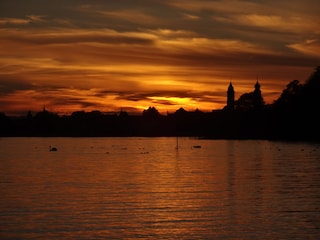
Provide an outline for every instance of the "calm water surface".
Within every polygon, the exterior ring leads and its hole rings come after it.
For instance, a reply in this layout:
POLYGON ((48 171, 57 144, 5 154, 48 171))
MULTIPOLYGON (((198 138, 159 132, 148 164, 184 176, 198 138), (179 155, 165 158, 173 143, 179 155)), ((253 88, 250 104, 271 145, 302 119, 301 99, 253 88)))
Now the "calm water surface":
POLYGON ((175 150, 176 138, 1 138, 0 143, 0 239, 320 239, 320 144, 259 141, 200 140, 185 138, 179 139, 179 150, 175 150), (49 145, 57 147, 58 152, 49 152, 49 145), (202 148, 193 148, 196 144, 202 148))

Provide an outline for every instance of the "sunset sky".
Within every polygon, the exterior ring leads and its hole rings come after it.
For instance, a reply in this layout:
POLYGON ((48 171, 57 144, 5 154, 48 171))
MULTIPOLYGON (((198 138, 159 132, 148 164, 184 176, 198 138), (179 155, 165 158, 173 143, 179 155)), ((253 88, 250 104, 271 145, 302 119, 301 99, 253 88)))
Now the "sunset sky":
POLYGON ((152 105, 162 113, 173 112, 181 107, 191 111, 196 110, 209 111, 222 108, 226 103, 226 91, 231 80, 238 98, 243 93, 252 91, 258 77, 263 97, 266 103, 271 103, 276 100, 289 82, 296 79, 303 83, 320 63, 320 0, 314 0, 179 0, 29 0, 0 0, 0 111, 9 114, 25 114, 29 110, 36 112, 41 111, 44 105, 48 110, 61 114, 66 114, 80 110, 88 111, 117 112, 121 109, 131 112, 140 112, 152 105))

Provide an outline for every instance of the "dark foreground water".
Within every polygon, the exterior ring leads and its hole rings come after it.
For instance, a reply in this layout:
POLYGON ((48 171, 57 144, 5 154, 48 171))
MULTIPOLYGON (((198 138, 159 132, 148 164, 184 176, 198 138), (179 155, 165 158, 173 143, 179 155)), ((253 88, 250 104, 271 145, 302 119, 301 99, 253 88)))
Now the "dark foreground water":
POLYGON ((271 142, 267 141, 239 141, 179 139, 179 150, 175 150, 176 138, 1 138, 0 146, 0 239, 320 239, 320 144, 271 142), (49 152, 49 145, 57 147, 58 152, 49 152), (195 144, 202 148, 194 148, 195 144))

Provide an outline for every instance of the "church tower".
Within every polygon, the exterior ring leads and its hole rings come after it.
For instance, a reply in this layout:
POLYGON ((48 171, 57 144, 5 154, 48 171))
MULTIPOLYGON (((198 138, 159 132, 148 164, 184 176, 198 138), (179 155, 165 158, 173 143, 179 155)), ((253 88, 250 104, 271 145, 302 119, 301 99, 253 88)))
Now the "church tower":
POLYGON ((260 88, 260 83, 259 85, 258 79, 257 81, 254 87, 255 87, 255 89, 253 93, 253 107, 256 109, 262 108, 261 107, 264 103, 260 88))
POLYGON ((235 102, 234 98, 235 96, 234 88, 233 87, 231 82, 230 82, 227 93, 227 109, 230 110, 234 110, 235 102))
POLYGON ((260 85, 258 81, 257 79, 257 81, 254 87, 255 87, 255 90, 253 90, 257 93, 260 93, 261 95, 260 85))

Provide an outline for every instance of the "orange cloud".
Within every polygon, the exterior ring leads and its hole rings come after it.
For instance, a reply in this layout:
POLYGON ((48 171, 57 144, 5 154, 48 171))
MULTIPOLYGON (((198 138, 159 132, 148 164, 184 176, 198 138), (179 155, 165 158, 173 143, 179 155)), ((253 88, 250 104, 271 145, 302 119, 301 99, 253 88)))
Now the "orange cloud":
POLYGON ((146 7, 138 6, 132 8, 114 3, 100 7, 92 5, 68 8, 67 12, 57 16, 45 12, 41 15, 17 16, 13 18, 0 18, 0 41, 0 96, 2 104, 0 110, 21 110, 31 107, 35 110, 41 109, 44 104, 56 111, 63 112, 98 109, 104 111, 113 111, 121 108, 142 110, 154 104, 160 111, 173 111, 181 107, 191 110, 198 109, 208 111, 223 107, 225 103, 227 84, 232 80, 238 98, 242 93, 251 91, 258 75, 266 102, 271 102, 277 98, 287 83, 293 79, 304 79, 318 62, 318 42, 314 40, 300 43, 297 37, 300 33, 312 36, 303 38, 317 39, 316 22, 314 16, 306 17, 305 12, 295 15, 288 9, 282 14, 269 3, 260 4, 246 1, 182 1, 174 0, 169 2, 157 2, 158 10, 150 3, 146 7))
POLYGON ((160 22, 161 20, 155 17, 140 10, 128 9, 123 9, 125 10, 115 11, 96 11, 96 13, 106 16, 118 19, 136 23, 150 23, 155 24, 160 22))
POLYGON ((253 14, 241 14, 230 16, 227 20, 227 18, 220 19, 216 17, 216 20, 228 22, 232 22, 237 25, 241 25, 258 27, 272 30, 276 32, 290 32, 294 33, 309 32, 314 32, 317 28, 317 23, 311 18, 299 16, 290 16, 270 15, 251 13, 253 14))
POLYGON ((317 57, 320 57, 320 42, 316 39, 310 39, 312 40, 307 40, 303 42, 299 43, 291 44, 288 45, 288 47, 304 54, 317 57))
POLYGON ((24 25, 36 22, 43 22, 45 21, 43 16, 35 15, 29 15, 24 18, 0 18, 0 25, 24 25))
POLYGON ((16 25, 20 25, 29 24, 31 20, 29 19, 13 18, 4 18, 0 19, 0 25, 12 24, 16 25))

